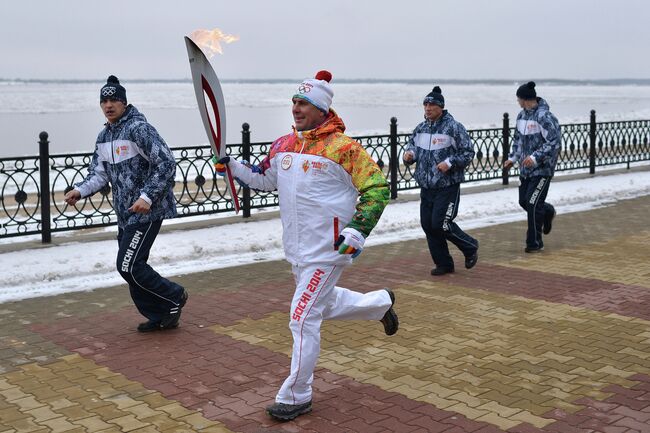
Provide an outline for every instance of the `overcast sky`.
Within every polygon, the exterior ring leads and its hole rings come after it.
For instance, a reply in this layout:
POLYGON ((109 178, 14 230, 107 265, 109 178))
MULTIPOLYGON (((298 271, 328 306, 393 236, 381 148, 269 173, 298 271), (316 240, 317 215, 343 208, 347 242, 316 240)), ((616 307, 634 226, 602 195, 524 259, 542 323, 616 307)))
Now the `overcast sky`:
POLYGON ((211 62, 221 78, 303 78, 320 69, 331 69, 335 78, 512 78, 516 79, 539 78, 591 79, 596 78, 650 78, 650 24, 650 3, 646 0, 621 0, 617 2, 600 0, 331 0, 324 1, 292 0, 113 0, 106 2, 91 0, 0 0, 0 78, 104 79, 110 72, 122 78, 190 78, 183 36, 194 30, 220 28, 226 33, 239 36, 241 40, 224 46, 224 54, 215 56, 211 62))

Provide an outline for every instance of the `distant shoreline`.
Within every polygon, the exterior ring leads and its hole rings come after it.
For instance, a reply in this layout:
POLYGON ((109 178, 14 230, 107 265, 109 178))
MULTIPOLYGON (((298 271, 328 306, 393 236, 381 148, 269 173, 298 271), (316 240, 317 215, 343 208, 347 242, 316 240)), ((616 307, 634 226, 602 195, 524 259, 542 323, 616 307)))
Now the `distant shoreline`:
MULTIPOLYGON (((517 85, 531 80, 531 79, 447 79, 435 78, 389 79, 361 78, 337 78, 336 83, 397 84, 430 84, 434 82, 438 84, 483 85, 517 85)), ((604 86, 637 85, 650 85, 650 78, 623 78, 601 79, 568 79, 546 78, 533 78, 532 80, 541 85, 600 85, 604 86)), ((104 79, 22 79, 0 78, 0 85, 23 84, 76 84, 103 83, 104 79)), ((224 78, 220 80, 225 83, 268 84, 294 84, 302 79, 300 78, 259 79, 247 78, 238 79, 224 78)), ((138 83, 188 83, 192 81, 188 78, 168 79, 159 79, 155 78, 149 79, 136 78, 132 79, 124 78, 123 82, 138 83)))

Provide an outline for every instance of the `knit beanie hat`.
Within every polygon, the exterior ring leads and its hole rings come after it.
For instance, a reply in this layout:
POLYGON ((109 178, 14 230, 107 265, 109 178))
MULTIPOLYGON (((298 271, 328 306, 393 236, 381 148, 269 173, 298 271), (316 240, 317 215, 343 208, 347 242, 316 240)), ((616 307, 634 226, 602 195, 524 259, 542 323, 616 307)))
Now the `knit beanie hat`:
POLYGON ((323 112, 328 113, 332 103, 333 91, 329 83, 332 78, 332 74, 326 70, 322 70, 317 73, 313 79, 305 79, 299 86, 296 93, 292 97, 303 99, 307 101, 323 112))
POLYGON ((445 102, 444 97, 441 92, 441 88, 439 86, 435 86, 432 90, 424 99, 423 104, 434 104, 444 108, 445 102))
POLYGON ((521 86, 517 89, 516 96, 521 99, 526 100, 536 100, 537 96, 535 89, 536 84, 532 81, 531 81, 521 86))
POLYGON ((127 100, 126 91, 124 87, 119 84, 118 78, 113 75, 110 75, 107 80, 107 83, 101 88, 100 93, 100 102, 104 102, 105 100, 110 99, 117 100, 127 104, 127 100))

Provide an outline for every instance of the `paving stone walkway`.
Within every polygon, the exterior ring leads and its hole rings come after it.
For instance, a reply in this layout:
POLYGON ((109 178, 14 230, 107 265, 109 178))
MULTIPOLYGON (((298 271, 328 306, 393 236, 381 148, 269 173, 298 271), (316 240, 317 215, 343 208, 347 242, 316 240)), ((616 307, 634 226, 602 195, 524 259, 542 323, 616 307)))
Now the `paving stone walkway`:
POLYGON ((347 269, 339 285, 365 292, 389 285, 396 292, 401 328, 396 336, 386 337, 380 322, 327 321, 322 328, 322 351, 314 382, 314 411, 289 423, 276 423, 263 413, 288 373, 291 340, 288 328, 288 311, 293 285, 288 263, 270 262, 175 277, 191 291, 180 329, 152 334, 138 334, 134 328, 140 320, 124 286, 79 293, 0 304, 0 432, 336 432, 557 433, 590 432, 613 433, 650 432, 650 196, 591 211, 558 216, 541 254, 524 254, 525 223, 511 223, 470 231, 481 243, 479 264, 468 272, 456 249, 457 273, 440 277, 430 277, 431 262, 424 239, 367 248, 353 267, 347 269))

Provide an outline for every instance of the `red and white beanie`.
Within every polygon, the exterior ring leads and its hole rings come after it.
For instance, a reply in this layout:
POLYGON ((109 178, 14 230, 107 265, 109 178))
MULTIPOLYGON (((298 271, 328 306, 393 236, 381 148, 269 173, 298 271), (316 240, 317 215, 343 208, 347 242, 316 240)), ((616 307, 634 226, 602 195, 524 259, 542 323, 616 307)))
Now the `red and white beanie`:
POLYGON ((332 78, 332 74, 325 70, 320 70, 315 76, 315 78, 305 79, 299 86, 296 93, 292 98, 300 98, 307 101, 323 112, 328 113, 332 103, 333 91, 329 83, 332 78))

